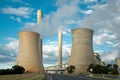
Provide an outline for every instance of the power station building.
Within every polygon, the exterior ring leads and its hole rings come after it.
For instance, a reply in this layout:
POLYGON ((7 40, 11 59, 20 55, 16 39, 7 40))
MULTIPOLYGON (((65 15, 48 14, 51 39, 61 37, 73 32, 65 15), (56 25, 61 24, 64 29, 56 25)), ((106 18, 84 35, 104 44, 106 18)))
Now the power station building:
POLYGON ((87 67, 88 69, 89 64, 94 63, 95 63, 94 57, 93 54, 93 43, 92 45, 93 38, 92 40, 93 36, 93 30, 85 28, 76 28, 78 29, 73 29, 72 32, 72 47, 71 54, 68 64, 68 66, 72 65, 75 66, 75 73, 77 74, 87 72, 87 67))

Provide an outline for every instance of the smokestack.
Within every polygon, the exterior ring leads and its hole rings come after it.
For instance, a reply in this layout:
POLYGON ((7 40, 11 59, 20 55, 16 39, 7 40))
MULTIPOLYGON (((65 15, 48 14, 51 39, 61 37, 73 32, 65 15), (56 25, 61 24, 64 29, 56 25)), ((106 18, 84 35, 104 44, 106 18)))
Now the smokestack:
POLYGON ((76 74, 87 72, 87 67, 88 69, 89 64, 94 63, 95 63, 93 53, 93 47, 92 43, 93 39, 92 41, 93 35, 93 30, 84 28, 80 28, 72 30, 72 47, 71 54, 68 64, 68 66, 72 65, 75 66, 76 70, 75 68, 75 73, 78 73, 76 74))
POLYGON ((62 68, 62 33, 60 29, 58 32, 58 54, 59 52, 58 59, 58 68, 62 68))
POLYGON ((41 10, 37 10, 37 24, 39 24, 42 18, 42 14, 41 10))
MULTIPOLYGON (((37 24, 39 24, 42 19, 42 11, 41 10, 37 10, 37 24)), ((40 55, 42 59, 43 62, 43 58, 42 49, 42 39, 40 37, 40 51, 41 55, 40 55)))

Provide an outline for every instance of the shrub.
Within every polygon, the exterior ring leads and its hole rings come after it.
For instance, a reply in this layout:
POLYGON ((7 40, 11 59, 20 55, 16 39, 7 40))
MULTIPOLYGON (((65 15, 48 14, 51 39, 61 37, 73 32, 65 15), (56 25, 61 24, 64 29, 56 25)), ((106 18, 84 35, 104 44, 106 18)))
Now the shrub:
POLYGON ((14 74, 21 74, 25 72, 25 70, 22 66, 16 65, 15 66, 11 66, 13 67, 11 68, 14 74))
POLYGON ((93 68, 94 68, 94 64, 92 63, 91 63, 88 68, 87 70, 88 72, 92 72, 93 68))
POLYGON ((75 66, 71 65, 67 67, 67 69, 66 67, 67 73, 72 74, 75 70, 75 66))
POLYGON ((25 69, 21 66, 17 65, 14 66, 13 65, 11 69, 0 69, 0 75, 4 75, 13 74, 20 74, 24 73, 25 69))
POLYGON ((5 74, 5 70, 4 69, 0 69, 0 75, 4 75, 5 74))
POLYGON ((113 63, 113 67, 111 64, 109 64, 105 66, 100 65, 90 64, 87 70, 89 72, 96 74, 109 74, 107 73, 112 74, 119 74, 118 69, 118 65, 114 64, 113 63), (93 71, 90 70, 91 68, 92 70, 93 71))

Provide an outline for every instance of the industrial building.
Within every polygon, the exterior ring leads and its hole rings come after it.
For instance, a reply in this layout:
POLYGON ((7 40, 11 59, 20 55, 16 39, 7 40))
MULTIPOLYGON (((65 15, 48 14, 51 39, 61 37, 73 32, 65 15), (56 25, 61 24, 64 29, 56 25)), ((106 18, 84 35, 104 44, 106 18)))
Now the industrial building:
POLYGON ((72 47, 71 54, 68 64, 68 66, 72 65, 75 66, 75 72, 76 74, 83 73, 87 72, 87 67, 88 69, 89 64, 94 63, 95 63, 94 57, 93 54, 93 47, 92 43, 93 39, 92 41, 93 35, 93 30, 84 28, 79 28, 77 29, 73 29, 72 32, 72 47))

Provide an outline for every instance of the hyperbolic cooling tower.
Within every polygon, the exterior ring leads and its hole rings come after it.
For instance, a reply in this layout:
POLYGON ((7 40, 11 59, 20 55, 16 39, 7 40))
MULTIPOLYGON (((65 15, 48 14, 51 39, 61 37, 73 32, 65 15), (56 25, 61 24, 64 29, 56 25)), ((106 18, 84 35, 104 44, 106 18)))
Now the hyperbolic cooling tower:
POLYGON ((92 44, 93 30, 88 29, 84 28, 80 28, 72 30, 72 46, 71 55, 69 61, 68 66, 73 65, 74 65, 76 69, 75 68, 75 73, 82 73, 87 72, 86 68, 87 69, 89 65, 90 64, 96 62, 94 61, 93 50, 92 44))
POLYGON ((34 32, 25 31, 21 31, 20 33, 19 31, 19 53, 17 59, 17 65, 23 66, 24 67, 26 71, 30 72, 41 73, 39 74, 44 74, 44 69, 43 64, 41 58, 41 54, 42 54, 40 50, 40 46, 39 43, 40 43, 39 39, 40 35, 38 33, 34 32))

